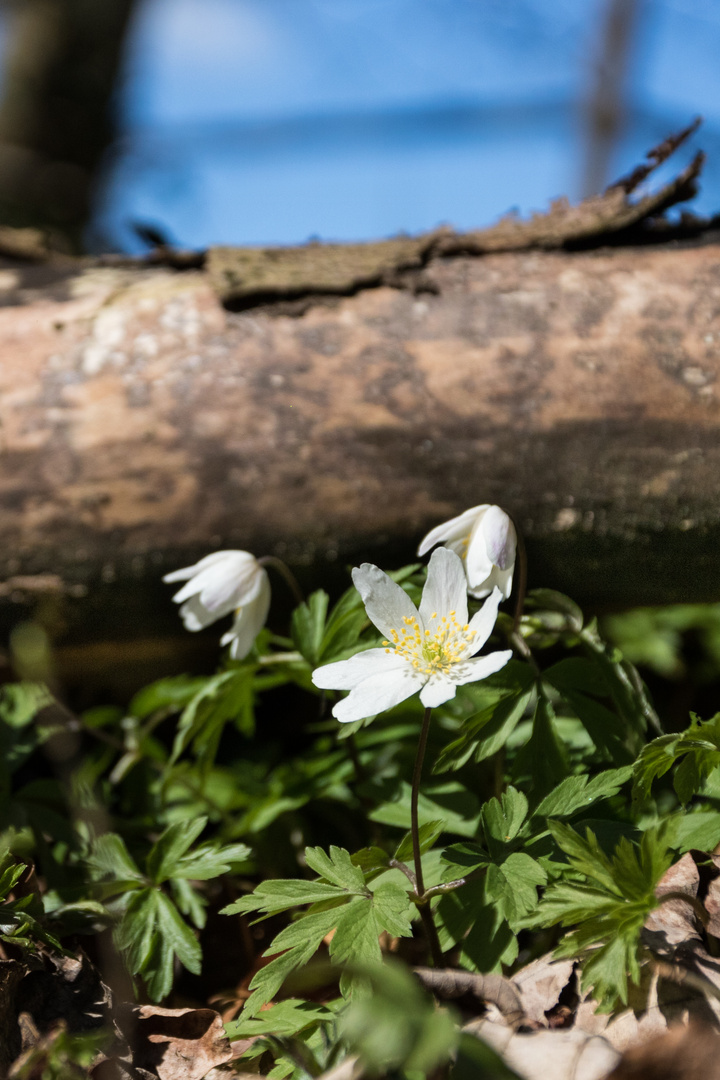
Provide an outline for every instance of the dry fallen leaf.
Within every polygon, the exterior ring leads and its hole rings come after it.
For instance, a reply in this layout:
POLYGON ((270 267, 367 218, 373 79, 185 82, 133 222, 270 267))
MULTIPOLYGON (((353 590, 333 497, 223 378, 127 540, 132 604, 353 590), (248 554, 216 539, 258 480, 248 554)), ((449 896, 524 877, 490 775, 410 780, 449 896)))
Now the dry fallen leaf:
POLYGON ((701 941, 701 935, 698 929, 698 920, 691 902, 683 900, 680 895, 686 895, 694 900, 697 896, 699 884, 699 874, 697 866, 691 855, 687 853, 667 870, 660 880, 655 890, 655 895, 659 898, 666 896, 673 897, 660 904, 648 917, 645 924, 645 941, 655 952, 666 953, 669 946, 673 947, 692 939, 701 941))
POLYGON ((520 991, 526 1021, 547 1026, 547 1014, 557 1006, 561 995, 572 979, 575 961, 571 960, 553 960, 552 955, 548 954, 530 963, 515 974, 512 981, 520 991))
POLYGON ((720 1034, 709 1026, 691 1023, 688 1027, 674 1027, 661 1037, 627 1050, 607 1080, 720 1080, 720 1034))
POLYGON ((124 1014, 120 1025, 133 1048, 133 1065, 154 1072, 162 1080, 200 1080, 214 1067, 231 1060, 232 1052, 220 1016, 212 1009, 166 1009, 149 1005, 135 1007, 124 1014))
POLYGON ((481 1039, 502 1056, 506 1064, 525 1080, 603 1080, 620 1059, 620 1054, 603 1036, 593 1035, 575 1028, 559 1030, 543 1030, 526 1033, 516 1033, 505 1025, 487 1020, 474 1021, 466 1029, 481 1039))

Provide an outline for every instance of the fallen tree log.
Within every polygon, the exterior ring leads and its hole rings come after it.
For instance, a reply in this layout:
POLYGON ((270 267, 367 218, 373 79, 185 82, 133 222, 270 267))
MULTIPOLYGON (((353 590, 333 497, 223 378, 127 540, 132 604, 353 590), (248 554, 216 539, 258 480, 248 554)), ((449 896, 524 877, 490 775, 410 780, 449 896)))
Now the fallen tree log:
POLYGON ((284 556, 312 584, 356 560, 372 556, 388 566, 410 557, 425 529, 474 503, 499 502, 514 513, 527 538, 531 584, 554 585, 595 606, 720 598, 720 401, 720 254, 715 233, 691 241, 573 251, 512 251, 468 254, 459 243, 379 280, 356 282, 347 295, 260 289, 236 310, 217 282, 218 259, 226 266, 227 249, 197 269, 6 260, 0 273, 0 619, 7 627, 41 598, 40 617, 69 642, 173 633, 179 625, 160 575, 218 547, 237 547, 284 556))
POLYGON ((275 306, 237 314, 225 312, 202 272, 91 270, 63 276, 35 291, 32 268, 4 269, 0 282, 25 302, 0 308, 2 421, 0 546, 1 594, 63 589, 78 592, 95 580, 153 577, 212 548, 228 545, 281 554, 295 564, 351 561, 387 545, 406 556, 428 526, 480 501, 497 501, 512 510, 527 535, 534 577, 548 580, 590 601, 617 604, 720 596, 720 563, 715 554, 720 511, 718 372, 720 368, 720 252, 713 242, 701 246, 458 257, 431 264, 434 294, 380 287, 310 306, 301 316, 277 313, 275 306))

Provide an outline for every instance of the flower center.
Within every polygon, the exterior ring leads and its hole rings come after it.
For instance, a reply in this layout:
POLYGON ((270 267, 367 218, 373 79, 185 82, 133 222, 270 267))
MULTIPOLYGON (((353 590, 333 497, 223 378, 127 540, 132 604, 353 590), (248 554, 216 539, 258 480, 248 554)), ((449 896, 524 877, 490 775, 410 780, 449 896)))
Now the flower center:
MULTIPOLYGON (((455 611, 451 611, 448 616, 443 616, 432 635, 429 629, 421 630, 417 617, 404 616, 402 620, 404 625, 400 631, 394 629, 390 630, 390 640, 383 641, 386 653, 394 651, 410 663, 417 670, 427 675, 448 672, 452 666, 465 658, 468 646, 475 636, 475 631, 469 631, 469 624, 461 625, 457 620, 455 611)), ((437 618, 436 611, 431 618, 437 618)))

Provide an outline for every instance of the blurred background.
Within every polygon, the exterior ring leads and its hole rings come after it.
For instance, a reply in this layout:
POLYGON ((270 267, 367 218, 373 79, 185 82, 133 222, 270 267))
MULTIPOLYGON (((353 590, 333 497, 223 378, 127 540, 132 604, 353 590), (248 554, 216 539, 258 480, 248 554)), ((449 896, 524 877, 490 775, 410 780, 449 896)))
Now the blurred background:
POLYGON ((57 242, 74 249, 144 251, 148 237, 198 249, 217 242, 237 244, 298 243, 312 238, 354 240, 427 230, 445 222, 462 229, 488 224, 504 213, 544 209, 552 197, 590 194, 635 165, 654 144, 701 113, 706 121, 693 142, 709 152, 696 212, 708 214, 720 208, 720 4, 707 0, 359 0, 0 0, 0 222, 50 228, 57 242))

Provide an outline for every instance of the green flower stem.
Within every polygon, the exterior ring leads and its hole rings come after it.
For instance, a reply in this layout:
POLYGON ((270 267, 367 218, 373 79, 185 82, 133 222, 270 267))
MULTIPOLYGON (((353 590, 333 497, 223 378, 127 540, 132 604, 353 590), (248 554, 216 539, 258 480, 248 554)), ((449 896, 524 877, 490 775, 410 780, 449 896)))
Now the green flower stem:
POLYGON ((416 755, 412 781, 411 806, 411 830, 417 899, 417 904, 430 949, 433 965, 438 968, 443 966, 442 954, 436 928, 425 892, 420 850, 418 816, 418 805, 419 789, 430 724, 431 709, 426 707, 416 755))
POLYGON ((275 556, 263 556, 257 560, 258 565, 271 567, 277 571, 284 579, 292 592, 297 604, 304 604, 304 596, 295 576, 284 561, 275 556))
POLYGON ((297 663, 302 662, 304 658, 300 652, 292 651, 282 652, 264 654, 257 658, 257 663, 263 666, 282 663, 297 663))

